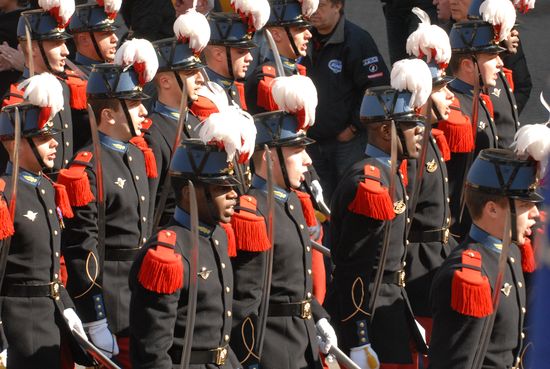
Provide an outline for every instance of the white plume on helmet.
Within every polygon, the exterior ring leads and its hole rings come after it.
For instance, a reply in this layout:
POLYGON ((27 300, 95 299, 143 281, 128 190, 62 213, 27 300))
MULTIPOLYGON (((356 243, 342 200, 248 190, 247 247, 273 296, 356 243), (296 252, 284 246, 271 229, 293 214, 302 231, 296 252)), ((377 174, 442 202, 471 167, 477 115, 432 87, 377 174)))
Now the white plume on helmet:
POLYGON ((207 20, 205 16, 197 11, 193 8, 190 8, 183 14, 179 16, 174 23, 173 28, 174 34, 180 41, 184 42, 188 40, 189 46, 196 54, 200 53, 207 45, 210 39, 211 31, 207 20))
POLYGON ((124 42, 116 52, 114 63, 126 67, 133 65, 136 70, 140 75, 140 83, 146 83, 151 81, 154 77, 157 71, 159 65, 155 50, 154 50, 153 46, 148 40, 142 39, 134 39, 124 42))
POLYGON ((299 0, 302 6, 302 14, 306 17, 310 17, 316 12, 319 5, 319 0, 299 0))
POLYGON ((512 146, 520 158, 527 159, 529 156, 540 163, 541 177, 544 177, 548 162, 550 153, 550 128, 544 124, 533 124, 531 125, 525 125, 518 130, 515 135, 515 140, 512 146))
POLYGON ((217 108, 218 112, 222 111, 230 107, 229 102, 226 91, 220 85, 212 81, 208 81, 197 91, 197 95, 204 97, 211 101, 217 108))
POLYGON ((432 77, 428 66, 422 59, 403 59, 393 64, 391 75, 391 87, 399 91, 408 91, 412 94, 409 106, 412 108, 418 108, 425 104, 431 93, 432 89, 432 77))
POLYGON ((45 73, 38 74, 23 81, 18 85, 18 89, 24 89, 24 99, 36 106, 43 108, 51 108, 50 119, 54 117, 59 111, 63 110, 64 106, 63 91, 62 85, 56 77, 50 73, 44 72, 45 73))
POLYGON ((514 6, 520 11, 524 13, 527 13, 529 10, 534 9, 536 0, 514 0, 514 6))
POLYGON ((107 14, 118 13, 120 9, 122 4, 122 0, 97 0, 97 3, 101 6, 103 6, 105 11, 107 14))
POLYGON ((448 64, 451 58, 451 47, 448 34, 439 26, 431 24, 430 19, 427 13, 418 7, 414 7, 412 11, 421 21, 416 31, 413 32, 408 38, 406 44, 406 50, 409 55, 413 55, 419 58, 426 56, 428 63, 434 58, 441 68, 445 68, 448 64))
POLYGON ((219 112, 213 113, 200 125, 199 137, 205 143, 215 143, 223 147, 228 156, 228 161, 232 161, 237 153, 239 154, 239 162, 242 163, 250 159, 253 153, 255 144, 256 130, 252 116, 239 108, 234 106, 229 106, 219 112))
POLYGON ((516 11, 512 3, 507 0, 485 0, 480 6, 479 10, 483 20, 491 24, 498 29, 499 32, 497 41, 500 42, 506 39, 509 35, 516 22, 516 11))
POLYGON ((231 0, 231 4, 237 13, 250 19, 251 23, 256 31, 264 27, 269 19, 270 15, 270 6, 268 0, 231 0))
POLYGON ((302 75, 294 75, 292 76, 277 77, 273 82, 272 89, 272 96, 279 109, 294 114, 303 114, 303 119, 300 129, 306 129, 314 124, 315 120, 315 113, 318 102, 317 91, 315 86, 310 78, 302 75))
POLYGON ((56 15, 56 19, 60 25, 66 25, 69 21, 73 14, 75 10, 75 4, 74 0, 38 0, 38 5, 44 10, 56 15))

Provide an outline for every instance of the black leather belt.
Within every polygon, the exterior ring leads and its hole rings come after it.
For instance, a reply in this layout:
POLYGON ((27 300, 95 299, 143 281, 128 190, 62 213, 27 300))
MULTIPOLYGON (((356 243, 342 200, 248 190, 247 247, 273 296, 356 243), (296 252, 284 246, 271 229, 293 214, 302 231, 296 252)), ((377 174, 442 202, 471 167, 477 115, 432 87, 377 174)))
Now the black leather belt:
POLYGON ((448 228, 441 229, 424 231, 419 231, 411 230, 409 236, 409 241, 413 243, 430 242, 437 242, 448 243, 450 233, 448 228))
POLYGON ((389 284, 395 284, 401 287, 405 287, 405 273, 404 269, 399 271, 393 272, 386 272, 382 277, 382 283, 389 284))
POLYGON ((105 261, 134 261, 137 255, 141 248, 127 249, 118 249, 106 248, 105 253, 105 261))
POLYGON ((289 316, 297 316, 303 319, 312 319, 311 300, 305 300, 297 303, 293 303, 271 304, 269 306, 268 315, 272 317, 289 316))
MULTIPOLYGON (((227 359, 228 355, 228 346, 224 346, 209 350, 193 350, 190 357, 189 364, 195 365, 208 364, 214 364, 220 366, 224 365, 227 359)), ((173 364, 181 364, 182 346, 173 346, 168 352, 172 359, 173 364)))
POLYGON ((2 292, 2 296, 11 297, 50 297, 55 299, 59 299, 60 293, 60 289, 62 285, 60 281, 55 281, 48 284, 33 285, 13 284, 8 284, 3 286, 2 292))

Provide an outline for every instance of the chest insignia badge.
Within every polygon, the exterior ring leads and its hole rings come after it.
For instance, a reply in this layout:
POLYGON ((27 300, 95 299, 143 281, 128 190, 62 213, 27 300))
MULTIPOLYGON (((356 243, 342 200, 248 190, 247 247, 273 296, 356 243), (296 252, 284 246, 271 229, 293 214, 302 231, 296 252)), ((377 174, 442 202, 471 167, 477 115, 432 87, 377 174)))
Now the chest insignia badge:
POLYGON ((506 297, 508 297, 511 291, 512 285, 508 283, 505 283, 503 286, 503 288, 501 290, 506 297))
POLYGON ((426 163, 426 169, 429 173, 433 173, 437 170, 438 166, 437 161, 436 163, 435 159, 432 159, 432 160, 426 163))
POLYGON ((393 209, 396 214, 403 214, 406 209, 406 205, 404 201, 403 200, 399 200, 393 203, 393 209))
POLYGON ((122 189, 123 189, 125 185, 126 179, 123 179, 119 177, 118 177, 116 182, 115 180, 115 184, 121 188, 122 189))
POLYGON ((28 210, 26 214, 22 215, 31 221, 32 222, 34 222, 38 213, 30 210, 28 210))
POLYGON ((498 98, 499 96, 500 98, 501 90, 502 89, 495 88, 494 89, 492 93, 492 94, 498 98))
POLYGON ((202 267, 200 272, 198 274, 202 279, 206 280, 209 276, 212 271, 211 270, 207 270, 206 267, 202 267))
POLYGON ((486 128, 487 124, 485 122, 481 121, 479 121, 479 129, 484 130, 486 128))

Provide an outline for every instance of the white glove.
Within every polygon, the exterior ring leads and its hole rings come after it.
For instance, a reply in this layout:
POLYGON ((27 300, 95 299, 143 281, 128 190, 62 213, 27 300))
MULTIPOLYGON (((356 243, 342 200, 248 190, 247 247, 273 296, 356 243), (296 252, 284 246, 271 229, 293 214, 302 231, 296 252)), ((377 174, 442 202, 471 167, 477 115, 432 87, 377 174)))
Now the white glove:
POLYGON ((72 307, 64 310, 63 314, 68 324, 69 328, 69 329, 73 330, 77 332, 82 336, 87 339, 82 323, 80 319, 72 307))
POLYGON ((350 359, 358 365, 362 369, 380 369, 380 363, 376 352, 372 349, 371 344, 367 344, 362 346, 351 348, 350 355, 350 359))
POLYGON ((84 326, 92 343, 105 354, 108 358, 118 355, 119 351, 115 336, 111 332, 108 327, 106 318, 101 320, 88 323, 85 323, 84 326))
POLYGON ((332 346, 337 347, 337 338, 334 330, 326 318, 322 318, 316 323, 317 335, 316 337, 319 349, 323 354, 327 354, 332 346))
POLYGON ((0 369, 8 367, 7 366, 7 348, 0 353, 0 369))

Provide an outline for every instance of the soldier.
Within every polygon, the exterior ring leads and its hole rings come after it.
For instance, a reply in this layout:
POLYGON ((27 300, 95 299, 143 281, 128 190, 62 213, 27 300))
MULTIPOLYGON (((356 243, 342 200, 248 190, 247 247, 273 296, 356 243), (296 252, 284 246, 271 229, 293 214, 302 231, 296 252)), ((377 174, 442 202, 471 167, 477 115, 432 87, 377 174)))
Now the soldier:
POLYGON ((132 261, 149 237, 150 227, 148 218, 150 193, 147 178, 156 175, 154 156, 141 136, 140 130, 147 113, 140 100, 149 97, 142 92, 143 85, 154 77, 156 70, 156 57, 152 45, 146 40, 134 39, 125 43, 117 52, 114 64, 101 64, 94 66, 87 87, 87 97, 97 122, 99 141, 77 153, 68 168, 60 172, 59 182, 67 186, 75 217, 68 222, 63 237, 64 252, 69 278, 67 288, 74 301, 91 341, 109 356, 113 356, 125 368, 130 368, 128 347, 130 292, 128 286, 128 277, 132 261), (101 157, 101 172, 98 167, 98 152, 101 157))
MULTIPOLYGON (((62 80, 64 103, 64 109, 54 118, 54 128, 60 131, 58 138, 60 143, 53 168, 46 171, 56 172, 67 164, 73 155, 73 130, 70 107, 82 96, 72 92, 65 74, 65 60, 69 54, 65 41, 72 37, 64 31, 74 10, 74 0, 57 0, 49 2, 44 2, 44 8, 26 11, 22 13, 18 23, 17 34, 25 59, 25 68, 22 78, 31 77, 29 68, 32 64, 34 68, 33 73, 39 74, 45 72, 52 73, 62 80), (31 51, 28 49, 27 30, 30 36, 31 51)), ((10 88, 10 93, 3 102, 3 106, 21 102, 22 91, 18 89, 15 83, 10 88)), ((0 163, 0 171, 6 164, 0 163)))
POLYGON ((430 348, 430 369, 444 368, 448 369, 473 367, 474 358, 481 358, 479 367, 510 368, 519 366, 522 341, 525 336, 522 331, 524 320, 526 298, 520 250, 517 245, 522 245, 529 236, 539 214, 535 204, 543 199, 535 192, 537 164, 531 160, 519 160, 513 152, 500 149, 486 149, 481 152, 472 165, 468 174, 465 192, 466 204, 473 220, 468 236, 460 246, 453 250, 435 277, 432 286, 433 333, 430 348), (512 244, 502 245, 506 236, 506 221, 511 218, 512 244), (500 252, 506 252, 503 270, 499 268, 500 252), (492 296, 498 292, 500 302, 494 306, 492 296), (493 313, 494 325, 488 323, 493 313), (498 276, 503 278, 496 286, 498 276), (484 341, 489 343, 484 349, 484 341))
POLYGON ((153 43, 158 61, 159 68, 154 80, 158 96, 154 104, 149 118, 151 122, 144 127, 145 137, 154 152, 159 173, 158 177, 150 179, 150 185, 151 193, 155 206, 151 206, 150 219, 157 219, 158 214, 153 218, 153 211, 162 213, 159 225, 164 225, 171 219, 175 206, 175 195, 166 185, 170 186, 167 177, 170 161, 174 152, 180 114, 186 114, 182 134, 187 138, 197 138, 200 121, 191 111, 187 111, 187 106, 198 99, 198 92, 204 81, 200 69, 204 67, 199 56, 209 40, 203 36, 209 32, 208 23, 205 17, 194 10, 190 10, 186 13, 179 16, 174 24, 174 31, 177 37, 160 40, 153 43), (168 191, 165 205, 160 204, 160 199, 164 191, 168 191), (183 98, 186 112, 179 112, 183 98))
MULTIPOLYGON (((409 208, 410 217, 406 265, 405 272, 407 277, 406 290, 416 319, 425 328, 428 344, 431 331, 431 309, 429 303, 429 289, 425 288, 431 284, 434 274, 457 243, 449 233, 450 219, 448 176, 445 161, 449 159, 450 154, 448 144, 442 131, 432 127, 427 143, 423 143, 425 152, 425 161, 421 163, 417 160, 407 160, 409 177, 408 189, 412 199, 409 208), (418 180, 410 174, 418 173, 419 169, 423 171, 418 189, 414 188, 418 180)), ((431 24, 428 15, 419 8, 413 8, 413 12, 421 19, 420 27, 407 38, 407 51, 417 57, 430 59, 428 64, 432 76, 431 111, 428 111, 428 103, 424 105, 422 112, 432 123, 448 119, 451 105, 454 95, 446 86, 453 78, 446 76, 445 68, 451 57, 451 47, 447 33, 442 28, 431 24)))
MULTIPOLYGON (((314 0, 269 0, 271 10, 269 19, 266 26, 271 33, 282 59, 285 75, 306 75, 305 67, 297 63, 297 59, 306 56, 309 41, 312 36, 309 30, 310 24, 306 19, 318 9, 314 0)), ((256 68, 253 74, 248 77, 245 84, 246 102, 249 112, 254 114, 260 112, 278 110, 272 103, 270 90, 273 79, 277 76, 274 57, 272 53, 256 68)))
MULTIPOLYGON (((82 73, 88 78, 94 64, 107 63, 113 63, 118 40, 115 32, 119 27, 114 23, 120 7, 120 2, 111 0, 103 1, 102 5, 92 4, 81 5, 77 6, 74 14, 69 25, 69 31, 73 34, 73 38, 76 48, 75 64, 77 64, 80 71, 72 71, 76 73, 82 73)), ((84 101, 79 105, 79 109, 72 108, 72 115, 74 127, 74 150, 78 151, 90 140, 90 136, 89 120, 86 108, 85 97, 84 101)), ((85 90, 86 85, 86 81, 82 81, 81 88, 85 90)))
MULTIPOLYGON (((455 79, 449 85, 451 90, 455 95, 449 119, 440 122, 439 128, 444 131, 451 150, 451 157, 447 164, 449 175, 449 185, 451 204, 451 232, 459 239, 466 235, 470 222, 466 213, 462 213, 463 208, 461 203, 464 178, 475 154, 485 148, 496 148, 499 144, 499 134, 494 120, 493 107, 490 97, 486 94, 489 88, 495 87, 502 62, 498 54, 505 49, 498 46, 497 42, 507 37, 514 23, 514 19, 504 19, 501 24, 493 24, 479 20, 468 20, 454 24, 450 34, 450 40, 453 54, 450 63, 450 68, 455 79), (478 107, 476 116, 472 113, 474 105, 473 98, 478 107), (479 96, 474 96, 475 85, 479 86, 479 96), (495 33, 495 29, 500 29, 499 33, 495 33), (475 124, 476 134, 472 128, 475 124)), ((501 3, 504 7, 509 2, 505 1, 501 3)), ((516 12, 511 12, 514 17, 516 12)))
POLYGON ((312 259, 308 228, 301 203, 307 195, 297 191, 311 162, 304 148, 313 141, 307 137, 305 132, 314 120, 315 105, 311 102, 315 86, 293 84, 285 85, 285 81, 299 76, 278 78, 273 87, 275 102, 284 110, 255 115, 255 122, 258 132, 256 140, 256 151, 252 159, 255 172, 252 179, 252 185, 247 194, 240 197, 238 210, 232 220, 237 246, 237 256, 232 260, 234 271, 234 323, 232 338, 232 347, 245 369, 261 367, 267 369, 320 368, 319 348, 325 353, 337 343, 334 331, 327 320, 328 316, 317 300, 312 298, 312 259), (274 197, 272 213, 268 207, 268 170, 267 155, 263 145, 268 146, 273 158, 273 175, 274 197), (272 240, 268 239, 266 228, 272 215, 275 227, 272 240), (271 276, 262 277, 272 255, 273 267, 271 276), (259 303, 265 286, 271 293, 265 298, 269 306, 259 303), (297 101, 294 91, 301 90, 304 101, 297 101), (306 114, 290 113, 289 105, 306 114), (266 337, 262 348, 258 342, 260 336, 266 337), (260 319, 267 308, 267 320, 260 319))
MULTIPOLYGON (((2 252, 0 263, 1 310, 0 336, 7 338, 8 367, 15 369, 41 368, 45 365, 49 368, 65 368, 74 366, 73 359, 83 364, 91 365, 72 337, 71 331, 75 330, 85 336, 82 324, 74 310, 74 305, 60 279, 61 231, 63 227, 64 217, 73 217, 64 187, 56 184, 44 174, 43 170, 53 167, 58 145, 55 136, 60 132, 54 127, 53 118, 64 105, 61 82, 48 72, 23 81, 26 102, 5 107, 0 115, 0 138, 11 158, 6 172, 0 179, 0 213, 1 220, 0 233, 2 252), (21 116, 21 145, 19 151, 15 152, 14 130, 16 114, 21 116), (12 186, 13 165, 16 155, 20 155, 17 192, 12 186), (15 209, 13 220, 9 213, 15 209)), ((0 350, 5 349, 4 341, 0 350)))
POLYGON ((233 188, 239 183, 233 173, 233 156, 237 155, 245 160, 251 155, 255 136, 252 118, 233 110, 229 112, 214 113, 201 126, 201 140, 185 140, 177 150, 170 167, 170 174, 177 202, 175 213, 169 225, 150 240, 137 257, 130 274, 130 286, 132 293, 130 313, 131 353, 133 368, 163 368, 180 367, 185 340, 193 340, 189 363, 191 368, 240 368, 239 362, 229 347, 232 318, 233 277, 229 254, 234 255, 235 247, 230 221, 237 201, 237 194, 233 188), (188 181, 192 181, 196 187, 199 225, 198 254, 198 278, 190 275, 190 269, 193 264, 193 240, 188 181), (198 305, 194 311, 188 303, 193 278, 197 278, 196 292, 198 297, 198 305), (186 327, 187 314, 196 314, 194 327, 186 327), (213 137, 207 133, 216 131, 213 137), (189 336, 189 329, 194 335, 189 336))
POLYGON ((365 153, 366 157, 349 168, 336 190, 332 201, 331 234, 332 260, 335 267, 333 274, 333 283, 327 294, 325 305, 334 320, 342 347, 361 368, 376 368, 379 363, 373 348, 379 356, 382 368, 417 368, 418 360, 417 353, 425 348, 416 326, 405 290, 406 228, 408 197, 404 181, 405 172, 397 173, 404 158, 418 158, 424 116, 419 115, 419 109, 426 102, 432 87, 432 78, 428 67, 423 60, 406 60, 395 63, 392 73, 392 85, 396 88, 380 87, 367 90, 361 108, 361 119, 368 131, 368 142, 365 153), (379 255, 384 247, 388 250, 384 268, 380 273, 379 296, 371 295, 374 284, 376 270, 380 268, 379 255), (396 153, 397 162, 391 163, 392 144, 396 153), (407 79, 414 88, 405 86, 407 79), (398 133, 392 134, 393 128, 398 133))

